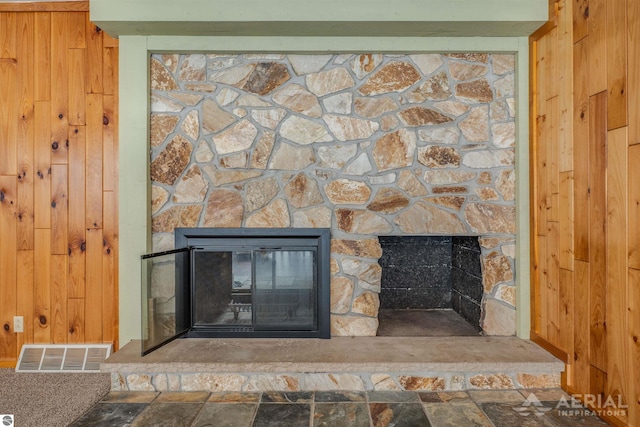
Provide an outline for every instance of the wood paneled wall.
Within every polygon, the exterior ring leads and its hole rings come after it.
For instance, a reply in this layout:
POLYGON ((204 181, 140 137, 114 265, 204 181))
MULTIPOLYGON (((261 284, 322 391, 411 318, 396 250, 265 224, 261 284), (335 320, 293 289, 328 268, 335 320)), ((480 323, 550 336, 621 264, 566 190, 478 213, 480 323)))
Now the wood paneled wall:
POLYGON ((534 283, 532 319, 532 338, 568 363, 562 385, 572 393, 599 394, 605 397, 622 395, 629 408, 627 416, 620 414, 607 420, 620 425, 640 426, 640 0, 558 0, 550 2, 555 10, 555 20, 531 37, 532 88, 531 97, 532 130, 532 243, 534 283))
POLYGON ((37 10, 28 4, 0 4, 0 364, 9 365, 16 362, 22 343, 67 343, 100 342, 117 344, 118 316, 117 291, 117 164, 118 42, 90 23, 87 2, 38 4, 37 10), (24 333, 14 332, 14 316, 24 316, 24 333))

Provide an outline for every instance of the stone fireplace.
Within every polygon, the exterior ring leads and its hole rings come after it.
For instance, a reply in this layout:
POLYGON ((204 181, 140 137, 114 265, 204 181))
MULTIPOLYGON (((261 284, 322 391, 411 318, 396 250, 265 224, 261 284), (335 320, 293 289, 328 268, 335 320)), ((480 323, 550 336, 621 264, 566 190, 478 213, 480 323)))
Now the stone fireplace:
POLYGON ((380 303, 381 247, 377 236, 475 236, 479 239, 482 270, 481 327, 489 335, 513 335, 516 329, 514 272, 515 246, 515 54, 462 53, 399 55, 369 54, 310 55, 258 54, 237 55, 194 53, 186 54, 154 54, 151 58, 151 159, 153 252, 173 249, 175 227, 331 228, 331 335, 376 335, 380 303))

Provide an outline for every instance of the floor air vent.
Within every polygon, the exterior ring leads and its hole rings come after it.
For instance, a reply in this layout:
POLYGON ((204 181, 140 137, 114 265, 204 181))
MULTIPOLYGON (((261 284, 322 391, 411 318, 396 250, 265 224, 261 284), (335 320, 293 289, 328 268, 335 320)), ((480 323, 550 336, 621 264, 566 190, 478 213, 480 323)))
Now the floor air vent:
POLYGON ((28 344, 22 347, 19 359, 16 368, 16 372, 99 372, 100 365, 106 358, 110 356, 112 348, 111 344, 46 345, 28 344))

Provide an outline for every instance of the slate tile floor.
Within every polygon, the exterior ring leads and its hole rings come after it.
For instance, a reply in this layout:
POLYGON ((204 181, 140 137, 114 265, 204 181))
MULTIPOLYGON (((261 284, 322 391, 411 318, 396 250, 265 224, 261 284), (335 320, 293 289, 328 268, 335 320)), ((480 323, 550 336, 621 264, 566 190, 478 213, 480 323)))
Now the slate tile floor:
POLYGON ((488 391, 479 390, 467 392, 344 391, 236 393, 232 392, 112 392, 71 425, 75 427, 87 426, 158 426, 177 427, 181 426, 214 427, 365 427, 462 426, 513 427, 606 426, 604 422, 595 416, 580 414, 563 414, 556 406, 562 395, 570 401, 570 397, 560 390, 522 390, 488 391), (536 400, 526 399, 532 392, 536 400))

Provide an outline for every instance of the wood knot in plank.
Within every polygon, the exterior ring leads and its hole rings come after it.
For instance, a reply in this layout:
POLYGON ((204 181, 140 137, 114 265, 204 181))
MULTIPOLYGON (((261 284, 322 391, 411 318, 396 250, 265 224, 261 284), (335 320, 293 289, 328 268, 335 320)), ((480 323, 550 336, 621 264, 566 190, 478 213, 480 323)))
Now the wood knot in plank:
POLYGON ((109 124, 109 120, 108 116, 104 115, 103 116, 103 125, 105 125, 105 126, 109 124))
POLYGON ((3 202, 5 198, 5 194, 4 191, 0 190, 0 202, 3 202))
POLYGON ((39 318, 39 323, 44 326, 45 325, 47 324, 47 319, 45 315, 40 315, 39 318))
POLYGON ((5 331, 9 332, 10 330, 10 325, 7 323, 5 323, 3 327, 5 331))
POLYGON ((59 147, 59 145, 57 141, 54 141, 51 146, 52 148, 52 150, 57 150, 59 147))

